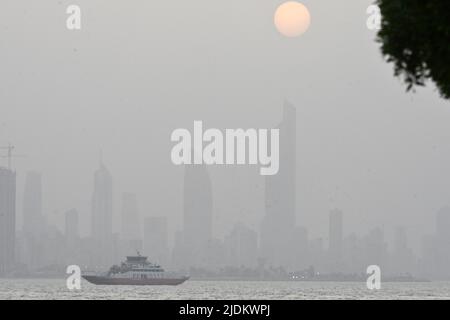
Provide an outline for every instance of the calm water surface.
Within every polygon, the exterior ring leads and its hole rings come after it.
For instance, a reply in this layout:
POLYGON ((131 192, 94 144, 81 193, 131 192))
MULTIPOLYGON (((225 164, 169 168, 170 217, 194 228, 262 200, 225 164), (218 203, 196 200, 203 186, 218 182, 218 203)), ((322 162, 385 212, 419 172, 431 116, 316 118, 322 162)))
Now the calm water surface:
POLYGON ((383 283, 380 290, 371 291, 366 288, 365 283, 347 282, 293 282, 259 281, 200 281, 190 280, 179 286, 96 286, 83 280, 81 290, 69 291, 66 286, 65 279, 0 279, 0 299, 89 299, 93 300, 106 299, 450 299, 450 282, 408 283, 383 283))

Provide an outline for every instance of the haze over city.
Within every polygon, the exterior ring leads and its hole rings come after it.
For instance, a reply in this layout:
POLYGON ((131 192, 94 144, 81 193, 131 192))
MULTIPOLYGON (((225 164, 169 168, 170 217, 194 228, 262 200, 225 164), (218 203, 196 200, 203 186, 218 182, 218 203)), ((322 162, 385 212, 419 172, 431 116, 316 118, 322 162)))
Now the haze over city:
MULTIPOLYGON (((16 230, 20 233, 24 228, 25 177, 28 171, 39 172, 42 177, 42 211, 48 223, 64 233, 66 212, 74 208, 78 212, 80 236, 91 237, 94 173, 103 163, 111 177, 112 231, 123 233, 122 213, 124 202, 135 203, 141 222, 147 217, 167 217, 169 251, 176 247, 176 233, 184 228, 186 183, 191 167, 176 166, 170 161, 171 132, 177 128, 190 128, 195 120, 202 120, 206 128, 275 128, 287 121, 297 129, 287 139, 278 174, 272 178, 283 180, 278 190, 289 193, 286 210, 297 226, 307 228, 309 239, 323 238, 324 249, 328 250, 330 212, 342 212, 344 237, 354 233, 362 238, 379 227, 390 246, 395 246, 398 227, 403 227, 410 248, 420 257, 423 247, 423 236, 436 235, 436 214, 450 203, 450 180, 446 175, 450 161, 450 105, 441 99, 432 85, 408 94, 381 56, 374 32, 366 28, 366 8, 372 1, 349 0, 328 2, 304 1, 311 13, 311 25, 300 41, 289 41, 274 28, 272 16, 280 1, 212 1, 202 0, 178 3, 163 1, 137 1, 132 7, 121 1, 76 1, 83 9, 83 28, 78 32, 68 32, 63 26, 67 16, 64 9, 71 1, 48 1, 44 3, 6 0, 0 15, 0 62, 2 66, 0 89, 0 146, 14 144, 16 153, 25 156, 12 159, 17 178, 16 230), (287 106, 292 117, 284 118, 287 106)), ((267 214, 267 192, 268 178, 260 176, 258 166, 206 166, 200 174, 210 187, 200 188, 199 193, 211 191, 211 199, 205 198, 204 210, 210 210, 211 238, 224 240, 238 224, 255 231, 259 242, 267 214)), ((1 165, 7 167, 7 161, 3 157, 1 165)))

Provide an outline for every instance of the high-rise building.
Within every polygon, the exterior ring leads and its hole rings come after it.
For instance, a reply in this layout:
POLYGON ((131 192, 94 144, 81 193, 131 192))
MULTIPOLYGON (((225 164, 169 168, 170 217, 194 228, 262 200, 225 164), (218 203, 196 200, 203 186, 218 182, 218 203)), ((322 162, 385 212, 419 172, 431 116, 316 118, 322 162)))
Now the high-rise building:
POLYGON ((438 212, 436 216, 436 235, 438 239, 438 241, 444 246, 442 247, 450 248, 446 245, 450 245, 450 207, 442 207, 438 212))
POLYGON ((342 264, 343 242, 343 215, 341 211, 337 209, 335 209, 330 212, 329 217, 329 243, 328 250, 329 260, 331 271, 337 272, 338 271, 342 271, 342 264))
POLYGON ((382 270, 386 270, 387 262, 388 258, 387 245, 384 238, 384 231, 381 227, 377 227, 370 230, 368 234, 363 238, 364 246, 364 257, 365 255, 364 265, 378 265, 382 270))
POLYGON ((102 162, 94 175, 94 189, 92 199, 92 222, 91 237, 93 242, 92 255, 92 261, 93 267, 102 267, 109 266, 112 262, 112 258, 113 254, 112 249, 112 176, 102 162))
POLYGON ((40 236, 44 230, 44 218, 42 212, 42 182, 41 173, 31 171, 27 173, 25 183, 25 187, 23 197, 23 230, 26 236, 30 237, 31 236, 35 239, 31 241, 36 241, 36 237, 40 236))
POLYGON ((76 242, 79 238, 79 218, 78 211, 75 209, 71 209, 65 213, 65 236, 68 242, 72 243, 76 242))
POLYGON ((175 267, 180 268, 187 268, 189 267, 187 263, 186 262, 186 247, 184 243, 184 240, 183 231, 179 230, 175 232, 174 243, 174 245, 172 253, 172 262, 175 267))
POLYGON ((163 265, 167 265, 168 261, 169 254, 168 243, 168 223, 166 217, 158 216, 160 217, 149 217, 145 218, 144 223, 144 252, 150 259, 163 265))
POLYGON ((269 265, 277 265, 292 266, 293 262, 293 257, 292 252, 295 248, 293 241, 294 233, 296 222, 296 199, 295 195, 296 187, 296 109, 290 103, 285 102, 283 110, 283 118, 281 123, 278 128, 280 132, 279 157, 279 172, 275 175, 265 177, 265 214, 261 228, 261 253, 263 257, 269 265))
POLYGON ((122 255, 129 255, 134 254, 142 249, 141 224, 140 226, 138 207, 136 194, 127 192, 122 194, 122 202, 121 225, 121 247, 122 255))
POLYGON ((310 254, 308 248, 309 243, 308 234, 308 230, 304 227, 296 226, 294 233, 293 242, 295 246, 294 250, 292 254, 294 259, 293 270, 302 270, 307 268, 310 266, 309 262, 310 258, 310 254))
POLYGON ((80 248, 81 241, 79 233, 79 217, 77 209, 71 209, 65 213, 65 248, 66 264, 80 264, 80 260, 81 255, 80 248))
POLYGON ((436 250, 437 278, 442 279, 450 279, 450 226, 450 207, 447 206, 439 210, 436 216, 436 244, 435 242, 436 250))
POLYGON ((350 273, 357 274, 365 271, 368 265, 367 264, 366 256, 365 247, 364 241, 356 234, 352 232, 344 238, 343 245, 343 259, 345 262, 344 269, 345 273, 350 273))
POLYGON ((249 267, 255 267, 257 263, 258 244, 257 233, 246 226, 242 224, 236 224, 229 235, 225 239, 225 248, 227 255, 227 265, 232 266, 238 267, 242 266, 249 267))
POLYGON ((393 274, 396 275, 415 274, 416 270, 416 266, 415 259, 413 252, 408 245, 408 240, 406 230, 404 227, 395 227, 394 239, 394 243, 392 255, 390 259, 389 271, 393 274))
POLYGON ((421 259, 419 259, 419 267, 420 275, 428 279, 435 279, 439 278, 439 274, 440 270, 438 263, 439 259, 438 258, 437 245, 436 235, 426 235, 422 237, 421 242, 421 251, 420 253, 421 259))
POLYGON ((30 270, 44 267, 46 264, 45 245, 47 230, 46 231, 47 226, 45 218, 43 214, 42 185, 42 178, 40 173, 32 171, 29 171, 26 176, 23 197, 23 220, 24 246, 23 263, 27 265, 30 270))
POLYGON ((207 257, 208 245, 212 238, 212 216, 213 212, 212 195, 212 188, 209 175, 204 165, 185 166, 184 194, 182 244, 183 250, 176 249, 175 251, 182 254, 182 258, 176 256, 174 260, 182 261, 183 266, 203 266, 207 265, 207 257))
POLYGON ((15 248, 16 216, 16 210, 15 206, 16 196, 16 174, 12 171, 4 168, 0 168, 0 275, 5 275, 12 271, 15 261, 15 248))
POLYGON ((122 217, 121 221, 122 225, 122 234, 123 239, 130 240, 137 240, 141 239, 141 234, 138 209, 137 200, 136 194, 132 193, 123 193, 122 198, 122 217))

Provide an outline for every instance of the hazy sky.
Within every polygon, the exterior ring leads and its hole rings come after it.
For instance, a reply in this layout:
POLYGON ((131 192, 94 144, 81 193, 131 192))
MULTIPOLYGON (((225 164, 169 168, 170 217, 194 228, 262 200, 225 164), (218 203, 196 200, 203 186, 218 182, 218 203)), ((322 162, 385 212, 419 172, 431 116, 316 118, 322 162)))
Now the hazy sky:
MULTIPOLYGON (((98 166, 101 148, 105 164, 114 176, 115 216, 119 222, 121 192, 137 192, 141 216, 166 214, 173 229, 181 224, 183 168, 174 166, 170 159, 170 134, 175 128, 183 127, 192 130, 193 120, 203 120, 205 126, 219 128, 269 128, 277 126, 280 121, 283 101, 287 99, 297 107, 297 221, 308 228, 313 236, 326 235, 329 211, 337 206, 343 211, 345 232, 358 229, 364 233, 369 226, 384 225, 388 234, 397 224, 405 225, 410 235, 420 235, 433 231, 435 211, 450 202, 450 180, 447 175, 450 161, 450 103, 440 99, 432 84, 416 93, 405 93, 405 87, 393 75, 392 66, 383 62, 375 36, 366 26, 368 0, 302 1, 311 11, 311 27, 303 36, 293 39, 282 37, 273 26, 273 12, 282 1, 238 0, 147 1, 89 0, 53 1, 3 0, 0 12, 0 144, 13 143, 19 152, 29 156, 13 161, 18 173, 19 228, 24 177, 27 170, 42 171, 44 186, 44 209, 51 221, 62 225, 64 211, 76 207, 80 212, 84 234, 89 230, 93 172, 98 166), (66 6, 77 3, 82 8, 82 31, 66 30, 66 6)), ((257 229, 264 214, 264 178, 258 174, 259 167, 223 167, 209 167, 214 190, 214 233, 220 237, 236 222, 242 221, 257 229)))

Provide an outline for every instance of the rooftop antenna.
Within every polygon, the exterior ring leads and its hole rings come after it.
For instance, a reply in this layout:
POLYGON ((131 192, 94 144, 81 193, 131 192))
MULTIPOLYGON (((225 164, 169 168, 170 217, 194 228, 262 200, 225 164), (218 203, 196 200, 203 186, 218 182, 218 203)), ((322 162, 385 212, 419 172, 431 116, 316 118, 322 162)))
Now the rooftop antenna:
POLYGON ((9 143, 8 146, 0 146, 0 149, 6 149, 7 151, 7 155, 5 156, 0 156, 3 158, 7 158, 8 160, 8 169, 11 170, 12 166, 12 158, 26 157, 26 155, 23 155, 13 154, 13 150, 15 149, 15 146, 14 146, 9 143))

